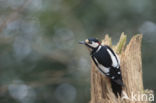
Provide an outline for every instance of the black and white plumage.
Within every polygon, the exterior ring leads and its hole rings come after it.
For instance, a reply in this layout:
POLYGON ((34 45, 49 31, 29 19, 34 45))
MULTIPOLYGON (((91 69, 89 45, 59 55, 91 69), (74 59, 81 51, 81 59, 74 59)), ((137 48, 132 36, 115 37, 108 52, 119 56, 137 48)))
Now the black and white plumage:
POLYGON ((102 45, 101 44, 97 39, 93 38, 89 38, 84 41, 80 42, 81 44, 85 44, 88 48, 90 52, 90 54, 94 62, 101 73, 105 75, 110 79, 111 83, 112 89, 115 95, 118 96, 118 94, 121 95, 123 83, 120 69, 120 61, 118 57, 115 53, 109 46, 105 45, 104 46, 102 45))

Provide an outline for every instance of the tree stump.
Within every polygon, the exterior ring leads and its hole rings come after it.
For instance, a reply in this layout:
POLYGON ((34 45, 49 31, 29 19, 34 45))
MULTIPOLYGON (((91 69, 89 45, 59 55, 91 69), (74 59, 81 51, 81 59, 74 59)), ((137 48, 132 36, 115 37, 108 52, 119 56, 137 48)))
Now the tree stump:
POLYGON ((142 94, 147 94, 148 98, 149 98, 148 92, 152 92, 148 90, 145 91, 143 86, 142 71, 142 66, 141 49, 142 35, 140 34, 133 36, 127 46, 125 48, 126 42, 126 35, 123 34, 125 33, 122 33, 119 41, 116 46, 112 46, 111 39, 108 35, 106 35, 104 40, 102 40, 102 45, 108 45, 116 52, 120 59, 121 72, 122 74, 124 86, 123 88, 123 92, 121 97, 116 98, 112 91, 110 83, 110 80, 99 72, 92 60, 91 77, 91 99, 90 103, 148 103, 148 100, 144 100, 145 99, 145 96, 143 100, 141 100, 143 98, 139 97, 142 94), (132 98, 132 93, 134 94, 137 99, 136 100, 133 96, 132 98), (136 95, 137 93, 137 97, 136 95))

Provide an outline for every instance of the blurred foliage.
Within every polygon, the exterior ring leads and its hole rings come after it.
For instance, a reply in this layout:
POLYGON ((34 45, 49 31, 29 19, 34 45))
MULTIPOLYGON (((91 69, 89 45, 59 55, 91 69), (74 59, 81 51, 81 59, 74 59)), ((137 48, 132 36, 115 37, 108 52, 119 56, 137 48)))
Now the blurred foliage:
POLYGON ((83 47, 78 45, 78 40, 83 40, 88 37, 96 37, 102 39, 104 38, 104 34, 109 33, 113 40, 113 44, 117 42, 121 33, 124 32, 128 35, 128 39, 136 33, 143 33, 143 44, 142 48, 143 64, 143 72, 145 88, 156 90, 156 84, 155 67, 156 61, 155 57, 156 47, 154 46, 156 42, 156 7, 155 5, 156 1, 152 0, 129 0, 125 1, 121 0, 53 0, 0 0, 0 102, 3 103, 75 103, 85 103, 89 101, 90 97, 90 59, 87 50, 83 47))

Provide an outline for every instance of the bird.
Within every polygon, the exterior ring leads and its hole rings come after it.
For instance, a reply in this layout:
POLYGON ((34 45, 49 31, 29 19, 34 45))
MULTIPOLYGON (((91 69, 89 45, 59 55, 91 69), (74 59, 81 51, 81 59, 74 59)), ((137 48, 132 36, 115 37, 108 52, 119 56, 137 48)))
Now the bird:
POLYGON ((98 39, 94 38, 89 38, 87 39, 78 43, 83 44, 88 48, 88 49, 90 53, 90 55, 93 61, 100 72, 108 78, 109 78, 109 79, 111 83, 112 90, 116 97, 121 96, 122 90, 123 85, 124 87, 123 83, 120 67, 120 60, 116 53, 107 45, 101 45, 101 43, 98 39))

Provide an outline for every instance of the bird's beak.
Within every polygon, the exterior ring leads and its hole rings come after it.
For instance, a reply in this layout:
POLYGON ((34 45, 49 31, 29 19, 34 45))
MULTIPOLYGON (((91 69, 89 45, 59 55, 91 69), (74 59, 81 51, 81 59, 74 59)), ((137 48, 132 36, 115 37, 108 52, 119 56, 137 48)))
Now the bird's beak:
POLYGON ((80 41, 79 44, 85 44, 85 41, 80 41))

